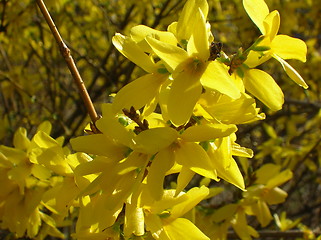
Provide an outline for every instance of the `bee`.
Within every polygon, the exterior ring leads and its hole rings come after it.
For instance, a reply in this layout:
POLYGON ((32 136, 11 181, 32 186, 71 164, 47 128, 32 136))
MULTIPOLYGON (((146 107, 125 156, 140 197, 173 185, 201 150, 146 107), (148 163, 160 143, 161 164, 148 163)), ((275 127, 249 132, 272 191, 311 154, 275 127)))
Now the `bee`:
POLYGON ((212 42, 210 46, 210 55, 208 59, 208 61, 214 61, 215 59, 220 57, 220 53, 222 50, 223 44, 220 42, 212 42))

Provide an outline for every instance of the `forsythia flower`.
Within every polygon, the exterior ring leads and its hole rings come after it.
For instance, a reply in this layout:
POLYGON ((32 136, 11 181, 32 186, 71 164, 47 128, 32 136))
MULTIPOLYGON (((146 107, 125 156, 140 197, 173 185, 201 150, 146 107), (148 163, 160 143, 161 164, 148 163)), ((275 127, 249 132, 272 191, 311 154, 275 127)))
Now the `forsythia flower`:
MULTIPOLYGON (((174 125, 178 126, 187 123, 192 115, 194 108, 202 93, 202 86, 206 89, 220 92, 234 99, 240 97, 240 92, 234 83, 228 72, 228 67, 224 64, 216 60, 210 60, 210 44, 213 38, 206 22, 206 18, 208 10, 207 2, 204 0, 199 1, 188 1, 184 8, 179 20, 169 26, 169 32, 166 33, 144 28, 144 46, 148 45, 149 47, 147 51, 151 51, 161 59, 161 65, 165 65, 166 69, 166 77, 168 76, 167 72, 171 73, 171 77, 172 81, 168 87, 168 95, 166 98, 166 104, 169 118, 174 125), (181 47, 177 47, 176 43, 180 43, 181 47), (176 37, 177 41, 172 39, 176 37)), ((113 41, 115 45, 124 55, 129 57, 132 61, 137 62, 145 69, 150 72, 155 72, 155 67, 146 66, 149 61, 146 54, 145 55, 135 47, 140 54, 133 55, 134 50, 129 50, 129 43, 133 45, 133 41, 116 34, 113 41)), ((155 92, 151 87, 156 80, 159 77, 155 76, 150 81, 149 88, 145 85, 144 90, 151 90, 151 92, 155 92)), ((133 93, 136 88, 128 87, 127 93, 131 89, 133 93)), ((133 87, 139 85, 132 83, 133 87)), ((116 103, 119 101, 117 97, 115 99, 116 103)), ((134 29, 135 34, 138 29, 134 29)), ((154 89, 160 89, 156 86, 154 89)), ((143 87, 138 88, 143 89, 143 87)))
POLYGON ((289 169, 282 171, 280 166, 272 164, 265 164, 259 169, 255 172, 256 180, 253 186, 247 188, 247 192, 243 193, 245 198, 244 202, 246 206, 246 210, 247 214, 251 215, 255 215, 260 223, 263 227, 269 224, 272 219, 273 219, 269 209, 268 205, 278 204, 284 202, 287 195, 285 191, 278 187, 280 185, 292 178, 292 173, 289 169))
POLYGON ((256 106, 255 100, 251 97, 245 93, 241 93, 241 97, 237 99, 233 99, 225 95, 221 94, 217 92, 205 92, 201 97, 196 108, 195 116, 202 116, 210 121, 215 121, 227 124, 242 124, 264 119, 266 114, 262 113, 259 113, 259 109, 256 106))
POLYGON ((47 121, 40 125, 36 134, 31 140, 27 139, 25 128, 19 128, 15 133, 13 142, 15 148, 11 148, 4 146, 0 146, 0 167, 2 188, 0 190, 0 224, 1 228, 6 228, 15 233, 17 237, 22 237, 26 234, 30 238, 44 239, 47 234, 64 239, 64 235, 56 228, 63 222, 64 217, 68 215, 68 210, 79 191, 73 179, 73 167, 78 164, 84 154, 69 155, 68 150, 61 147, 63 140, 62 138, 54 139, 49 136, 51 126, 47 121), (60 218, 56 216, 51 216, 45 213, 45 208, 56 214, 60 214, 60 218))
MULTIPOLYGON (((270 49, 266 51, 250 51, 245 62, 244 62, 246 66, 252 68, 258 66, 272 57, 279 61, 289 77, 299 85, 305 88, 309 88, 303 79, 294 68, 289 65, 284 59, 297 59, 305 62, 307 50, 306 44, 302 40, 290 37, 286 35, 277 35, 280 23, 280 16, 277 10, 270 13, 268 7, 264 1, 265 0, 243 0, 243 4, 246 11, 252 20, 260 30, 264 37, 264 39, 255 47, 259 48, 262 47, 270 49)), ((258 69, 253 69, 243 68, 243 80, 245 88, 272 110, 277 110, 281 109, 284 101, 284 97, 282 91, 271 76, 263 71, 258 69)))
MULTIPOLYGON (((75 170, 75 176, 84 176, 94 173, 99 176, 81 193, 88 202, 80 210, 81 216, 88 210, 86 220, 93 223, 81 225, 83 221, 79 221, 76 236, 91 232, 100 237, 104 228, 112 228, 118 215, 125 205, 125 211, 132 211, 132 216, 142 216, 142 208, 138 208, 134 205, 133 198, 142 183, 149 196, 155 201, 160 201, 164 193, 163 184, 165 176, 179 172, 177 189, 173 191, 178 196, 196 173, 211 179, 218 180, 217 175, 244 190, 244 184, 242 176, 232 156, 233 155, 252 157, 252 152, 234 143, 235 139, 233 133, 238 129, 232 124, 201 122, 182 129, 171 127, 163 120, 159 114, 151 114, 145 120, 149 123, 144 125, 136 115, 137 111, 127 113, 129 117, 125 117, 114 113, 112 104, 104 104, 102 118, 96 122, 96 127, 103 133, 79 137, 71 140, 72 146, 76 150, 98 155, 92 161, 79 165, 75 170), (109 214, 103 214, 105 225, 94 225, 95 221, 91 210, 97 201, 104 201, 109 208, 101 207, 100 213, 105 212, 109 214), (121 123, 120 119, 126 119, 127 124, 121 123)), ((143 230, 135 230, 134 234, 141 234, 143 230)), ((175 222, 181 222, 186 220, 178 220, 175 222)), ((135 220, 127 220, 127 223, 135 220)))
POLYGON ((186 239, 210 239, 199 230, 190 220, 181 217, 189 211, 209 194, 209 189, 204 186, 197 188, 196 187, 191 189, 185 193, 180 193, 177 197, 174 190, 165 190, 164 193, 159 201, 155 201, 148 196, 148 192, 143 191, 145 187, 143 184, 141 193, 139 196, 142 198, 138 201, 131 200, 131 204, 126 204, 125 227, 125 235, 128 236, 132 233, 136 233, 137 236, 144 234, 144 228, 140 222, 145 220, 146 228, 150 232, 154 239, 158 239, 167 240, 183 238, 186 239), (129 207, 134 204, 133 208, 129 207), (140 221, 136 219, 140 217, 140 221))
MULTIPOLYGON (((159 101, 159 95, 160 89, 167 79, 168 79, 169 75, 165 67, 161 63, 161 61, 156 64, 144 51, 143 49, 138 46, 135 41, 130 38, 117 33, 112 39, 115 47, 125 56, 149 73, 124 86, 116 95, 113 102, 113 108, 116 113, 125 108, 129 109, 132 105, 135 109, 139 109, 146 105, 150 106, 150 110, 147 112, 153 112, 156 106, 155 104, 159 101)), ((147 30, 156 36, 163 36, 161 39, 164 39, 164 34, 168 38, 173 37, 175 42, 176 40, 172 34, 168 32, 163 32, 151 29, 146 27, 145 33, 147 30)), ((144 26, 139 26, 141 31, 144 26)))
MULTIPOLYGON (((259 112, 254 99, 244 91, 246 90, 252 94, 273 110, 281 109, 283 101, 283 93, 270 75, 261 70, 252 69, 272 57, 276 58, 282 62, 283 66, 287 66, 280 57, 287 59, 294 55, 282 53, 275 45, 284 38, 277 35, 277 14, 273 13, 269 14, 261 1, 258 12, 250 7, 252 3, 244 0, 245 7, 252 19, 262 30, 263 35, 245 52, 236 54, 232 59, 224 56, 220 57, 221 49, 213 49, 214 39, 207 21, 208 7, 206 0, 188 0, 177 22, 170 24, 166 32, 140 25, 132 28, 128 37, 117 33, 113 38, 113 44, 126 57, 148 73, 126 85, 116 94, 112 103, 102 104, 102 117, 95 123, 97 130, 94 134, 79 137, 71 140, 73 149, 94 155, 92 160, 79 163, 72 171, 78 185, 81 189, 78 196, 80 208, 75 237, 79 239, 119 239, 122 233, 127 240, 134 236, 161 239, 208 239, 191 221, 184 217, 197 204, 209 195, 209 189, 205 187, 194 188, 184 193, 184 190, 195 174, 217 181, 221 178, 245 191, 244 180, 234 156, 250 158, 254 155, 251 150, 242 147, 236 143, 236 125, 264 119, 265 115, 259 112), (165 177, 174 173, 178 173, 176 189, 163 189, 165 177)), ((247 224, 246 214, 255 214, 262 225, 266 225, 270 218, 267 204, 272 204, 284 200, 285 196, 277 186, 291 177, 282 173, 278 179, 265 182, 261 178, 244 195, 245 200, 219 211, 212 217, 215 223, 224 222, 216 229, 220 236, 225 234, 230 225, 242 239, 249 239, 253 236, 258 236, 257 232, 247 224), (223 218, 219 213, 224 212, 223 218), (271 195, 276 201, 271 200, 271 195)))
POLYGON ((305 63, 306 59, 307 47, 304 41, 285 35, 276 35, 279 29, 280 23, 280 16, 278 11, 269 12, 268 6, 266 4, 263 0, 243 0, 243 4, 245 9, 252 20, 257 26, 265 37, 263 41, 258 45, 269 46, 271 49, 264 53, 264 57, 260 60, 260 57, 254 55, 247 62, 250 67, 254 67, 252 61, 256 61, 255 66, 260 64, 272 57, 279 61, 287 74, 293 80, 299 85, 305 88, 308 88, 308 86, 302 78, 284 59, 297 59, 305 63))
POLYGON ((228 204, 218 209, 211 215, 209 220, 214 223, 213 225, 212 235, 211 233, 212 238, 211 239, 215 240, 226 239, 227 232, 229 227, 233 227, 234 231, 236 232, 240 239, 245 240, 252 239, 252 237, 258 238, 260 236, 255 229, 247 224, 246 214, 245 209, 242 205, 242 203, 236 203, 234 204, 228 204))
MULTIPOLYGON (((207 217, 213 228, 203 227, 212 239, 224 239, 230 225, 242 240, 258 237, 258 233, 247 223, 246 215, 255 215, 262 226, 266 226, 272 218, 268 205, 282 203, 287 195, 279 186, 292 177, 290 170, 281 171, 281 167, 268 163, 256 171, 254 184, 247 187, 234 156, 249 158, 253 156, 252 150, 242 147, 236 143, 237 124, 243 124, 266 118, 264 113, 260 113, 253 98, 244 91, 249 92, 273 110, 281 109, 284 99, 281 89, 270 75, 263 71, 255 68, 272 57, 279 61, 286 72, 300 86, 308 88, 303 79, 284 59, 298 59, 306 62, 306 46, 303 41, 283 35, 277 35, 281 18, 276 10, 271 13, 263 0, 242 0, 246 11, 263 35, 249 48, 243 52, 241 50, 230 58, 220 50, 220 43, 215 43, 207 18, 209 8, 206 0, 188 0, 178 20, 169 25, 167 31, 161 31, 140 25, 132 28, 128 37, 117 32, 112 41, 115 47, 126 57, 148 73, 125 86, 115 96, 112 103, 102 104, 102 117, 94 123, 94 129, 87 135, 74 138, 70 142, 74 150, 86 152, 92 156, 81 153, 72 154, 63 146, 63 138, 54 139, 49 136, 51 125, 46 122, 40 126, 34 137, 30 141, 22 127, 14 135, 14 148, 0 146, 0 182, 4 184, 0 191, 0 227, 9 229, 19 237, 26 235, 31 238, 43 239, 48 235, 64 238, 58 227, 66 225, 73 213, 77 213, 76 233, 72 237, 83 240, 126 239, 139 238, 167 240, 188 239, 210 239, 196 225, 194 207, 202 201, 219 193, 222 189, 206 188, 204 182, 224 180, 243 190, 243 199, 215 210, 213 215, 207 217), (175 189, 164 189, 165 178, 172 174, 177 174, 177 184, 175 189), (185 190, 195 174, 205 177, 200 186, 185 190)), ((241 161, 244 172, 248 167, 241 161)))

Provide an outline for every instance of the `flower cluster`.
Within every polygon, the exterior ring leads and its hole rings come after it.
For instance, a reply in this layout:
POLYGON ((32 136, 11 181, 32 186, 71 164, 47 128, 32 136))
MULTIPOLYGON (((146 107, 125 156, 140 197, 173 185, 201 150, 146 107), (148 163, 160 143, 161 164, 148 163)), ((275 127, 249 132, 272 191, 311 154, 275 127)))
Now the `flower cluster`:
POLYGON ((245 51, 240 49, 236 54, 229 56, 222 50, 222 44, 214 40, 207 18, 209 8, 206 0, 188 0, 177 22, 172 22, 164 32, 141 25, 133 27, 128 37, 118 33, 113 37, 113 44, 123 55, 147 72, 121 89, 115 96, 112 103, 102 104, 102 116, 88 134, 71 140, 73 150, 84 152, 90 155, 80 153, 72 154, 62 146, 62 140, 49 137, 50 127, 47 123, 43 124, 33 138, 29 140, 24 129, 19 129, 15 135, 14 148, 0 146, 0 180, 4 187, 0 189, 0 228, 7 228, 19 237, 27 233, 28 237, 41 239, 47 234, 63 238, 57 227, 65 225, 70 213, 77 212, 75 239, 130 239, 136 236, 149 239, 210 239, 220 239, 231 225, 242 240, 257 236, 256 230, 246 224, 246 215, 255 215, 263 227, 273 219, 267 205, 283 202, 287 194, 277 187, 292 177, 291 171, 283 171, 274 165, 266 165, 257 171, 255 183, 247 189, 242 175, 234 156, 249 158, 253 156, 253 151, 236 143, 237 125, 264 119, 265 115, 256 106, 256 98, 272 110, 279 110, 283 103, 283 93, 271 76, 256 67, 272 58, 280 62, 286 73, 300 86, 308 88, 301 76, 284 60, 294 58, 305 62, 306 44, 301 40, 277 34, 281 18, 276 10, 271 13, 263 0, 243 0, 244 9, 263 34, 245 51), (214 213, 210 220, 218 224, 214 226, 215 238, 205 229, 206 235, 196 226, 193 208, 203 200, 217 194, 217 189, 208 187, 208 181, 219 181, 222 179, 245 191, 241 202, 228 205, 214 213), (196 173, 205 179, 199 186, 184 191, 196 173), (169 188, 165 177, 177 174, 177 182, 169 188))
MULTIPOLYGON (((215 41, 207 21, 208 5, 205 0, 188 0, 178 20, 169 25, 167 31, 160 31, 141 25, 132 28, 128 37, 118 33, 113 38, 113 44, 126 57, 148 73, 133 81, 121 89, 115 96, 113 102, 102 105, 102 118, 95 123, 99 133, 76 138, 71 141, 72 147, 78 151, 83 151, 94 156, 94 160, 79 168, 82 176, 97 174, 98 176, 82 194, 82 206, 77 227, 77 238, 88 239, 94 235, 104 237, 114 237, 118 234, 115 229, 116 223, 123 221, 123 232, 126 238, 133 236, 151 236, 156 239, 208 239, 189 219, 181 217, 208 196, 211 190, 206 187, 193 188, 185 193, 184 190, 195 174, 217 181, 223 179, 245 191, 244 180, 233 156, 252 157, 252 151, 236 144, 237 125, 262 119, 266 116, 260 112, 252 95, 273 110, 281 109, 283 102, 283 94, 279 87, 268 73, 254 68, 272 57, 280 61, 288 75, 303 87, 307 87, 302 77, 282 59, 294 58, 305 61, 306 48, 303 41, 276 34, 279 26, 279 16, 277 11, 270 13, 264 1, 243 1, 246 11, 263 34, 251 47, 230 57, 223 52, 221 43, 215 41), (164 178, 174 173, 178 174, 177 183, 174 189, 164 189, 164 178), (281 45, 291 40, 294 46, 285 50, 281 45)), ((245 198, 253 213, 260 205, 267 207, 264 198, 258 202, 250 199, 259 199, 255 196, 268 187, 261 185, 248 190, 245 198)), ((239 224, 233 224, 239 228, 245 225, 245 210, 239 213, 239 224)), ((264 225, 271 219, 265 219, 266 213, 258 216, 260 222, 264 225)))
POLYGON ((66 218, 80 190, 78 182, 82 182, 83 186, 91 181, 87 179, 79 179, 75 183, 73 170, 78 164, 91 160, 90 157, 82 153, 71 154, 68 148, 62 148, 63 138, 54 139, 49 136, 51 130, 51 126, 49 122, 44 122, 38 128, 37 132, 31 140, 27 136, 26 128, 19 128, 15 133, 13 143, 15 147, 0 146, 0 180, 1 184, 0 195, 0 227, 3 229, 9 229, 18 238, 26 235, 31 238, 39 239, 43 239, 48 235, 64 238, 64 234, 58 230, 58 227, 66 225, 66 218))

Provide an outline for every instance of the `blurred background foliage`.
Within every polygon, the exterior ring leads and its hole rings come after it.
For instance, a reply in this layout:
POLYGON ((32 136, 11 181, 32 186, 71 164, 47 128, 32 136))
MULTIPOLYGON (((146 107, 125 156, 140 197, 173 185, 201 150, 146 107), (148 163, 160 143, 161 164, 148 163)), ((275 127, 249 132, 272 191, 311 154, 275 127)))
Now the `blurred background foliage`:
MULTIPOLYGON (((320 2, 316 0, 266 0, 270 10, 278 9, 281 16, 280 34, 286 34, 304 40, 308 46, 307 64, 290 60, 290 64, 303 76, 309 86, 308 90, 303 90, 288 78, 277 61, 270 60, 262 68, 273 76, 284 91, 285 103, 281 111, 271 112, 260 103, 257 103, 267 115, 266 121, 240 126, 238 133, 238 141, 241 145, 252 148, 256 156, 248 162, 241 159, 238 162, 248 183, 254 182, 256 176, 252 173, 266 163, 274 163, 293 171, 294 178, 281 187, 288 193, 287 201, 274 207, 273 211, 280 213, 285 210, 289 219, 301 218, 301 222, 312 230, 320 232, 321 220, 321 40, 320 2)), ((35 2, 28 0, 0 0, 0 143, 11 146, 14 131, 19 127, 25 127, 32 137, 38 124, 48 119, 53 125, 53 137, 66 136, 66 144, 70 138, 82 134, 84 127, 90 121, 64 60, 35 2)), ((142 24, 161 30, 176 19, 185 2, 178 0, 91 0, 83 1, 61 0, 51 0, 45 2, 64 40, 69 47, 98 112, 100 103, 109 101, 109 95, 118 91, 121 87, 142 74, 141 70, 118 53, 111 43, 112 36, 117 32, 126 34, 133 25, 142 24)), ((245 13, 241 0, 209 0, 210 9, 209 18, 215 40, 224 43, 223 51, 230 56, 242 46, 246 50, 260 34, 258 30, 245 13)), ((242 198, 242 194, 235 187, 222 183, 216 183, 226 190, 212 199, 207 205, 214 209, 242 198)), ((259 226, 254 220, 250 224, 259 230, 259 226)), ((271 223, 267 228, 276 229, 275 223, 271 223)))

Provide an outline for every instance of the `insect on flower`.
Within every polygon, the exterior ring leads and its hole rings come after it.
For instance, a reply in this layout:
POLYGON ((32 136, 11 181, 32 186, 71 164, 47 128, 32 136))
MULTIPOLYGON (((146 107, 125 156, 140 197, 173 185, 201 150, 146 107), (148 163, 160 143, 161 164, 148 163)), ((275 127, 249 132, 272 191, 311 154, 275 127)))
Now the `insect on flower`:
POLYGON ((210 46, 210 55, 208 59, 208 61, 214 61, 215 59, 220 57, 220 53, 222 50, 223 44, 220 42, 212 42, 210 46))

